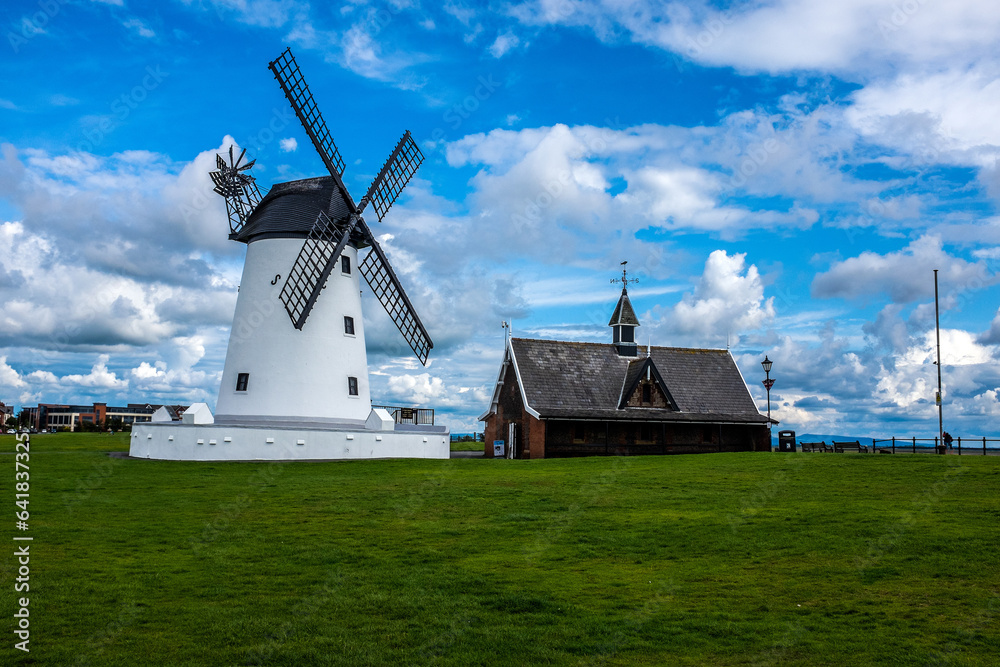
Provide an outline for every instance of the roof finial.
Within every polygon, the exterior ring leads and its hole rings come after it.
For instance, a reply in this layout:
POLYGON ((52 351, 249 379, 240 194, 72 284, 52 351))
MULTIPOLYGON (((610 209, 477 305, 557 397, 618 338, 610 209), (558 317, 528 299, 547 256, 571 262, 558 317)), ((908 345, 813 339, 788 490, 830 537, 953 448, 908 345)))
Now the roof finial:
POLYGON ((620 282, 623 286, 623 294, 627 294, 627 285, 630 283, 638 283, 638 278, 631 278, 631 279, 627 277, 627 269, 625 268, 627 264, 627 260, 620 262, 622 268, 622 278, 618 279, 611 279, 611 283, 615 284, 620 282))

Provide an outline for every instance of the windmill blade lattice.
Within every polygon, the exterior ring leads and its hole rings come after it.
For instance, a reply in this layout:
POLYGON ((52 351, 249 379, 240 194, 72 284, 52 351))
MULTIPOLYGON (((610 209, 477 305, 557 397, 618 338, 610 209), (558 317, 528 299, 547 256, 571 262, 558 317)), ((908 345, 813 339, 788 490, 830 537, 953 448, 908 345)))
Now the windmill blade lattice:
POLYGON ((377 214, 379 221, 383 220, 386 214, 408 182, 420 166, 424 158, 409 131, 406 131, 376 177, 362 201, 360 209, 364 209, 366 203, 370 201, 377 214))
POLYGON ((325 212, 320 211, 315 222, 296 259, 279 296, 295 328, 301 330, 344 248, 356 223, 361 219, 354 215, 341 227, 327 216, 325 212))
POLYGON ((289 47, 275 60, 269 63, 269 68, 273 73, 306 132, 331 174, 339 180, 343 175, 345 164, 337 148, 321 114, 291 52, 289 47))
POLYGON ((384 308, 422 364, 426 365, 428 356, 433 346, 432 340, 424 327, 381 248, 363 221, 359 223, 372 248, 359 266, 359 270, 384 308))
POLYGON ((375 240, 361 215, 368 204, 372 203, 380 222, 384 217, 424 159, 410 133, 406 132, 382 167, 359 206, 353 200, 343 181, 344 163, 323 118, 290 50, 286 49, 269 67, 337 186, 350 213, 346 219, 334 223, 324 212, 320 212, 294 263, 280 295, 281 300, 295 328, 301 330, 352 234, 356 227, 372 248, 358 268, 416 355, 425 366, 433 344, 379 245, 375 240))
POLYGON ((261 196, 255 178, 248 173, 257 160, 253 160, 246 164, 240 164, 246 152, 245 148, 235 160, 232 145, 229 150, 229 164, 220 154, 216 156, 217 170, 209 173, 215 187, 214 191, 225 198, 231 233, 236 234, 240 231, 252 212, 260 202, 261 196))

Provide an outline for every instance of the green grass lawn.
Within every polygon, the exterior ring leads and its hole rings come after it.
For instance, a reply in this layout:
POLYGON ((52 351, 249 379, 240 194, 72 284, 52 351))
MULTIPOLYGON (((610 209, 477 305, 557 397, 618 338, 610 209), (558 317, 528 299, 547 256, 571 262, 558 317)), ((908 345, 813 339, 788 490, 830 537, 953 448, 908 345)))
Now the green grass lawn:
POLYGON ((452 441, 450 444, 450 451, 477 451, 481 452, 484 451, 484 442, 462 441, 452 441))
POLYGON ((0 437, 0 491, 10 510, 0 592, 5 628, 0 664, 77 665, 361 665, 372 664, 732 665, 997 664, 1000 651, 1000 458, 762 453, 531 461, 469 459, 276 464, 159 462, 109 459, 103 451, 128 447, 124 436, 53 435, 31 437, 31 654, 14 650, 13 436, 0 437))

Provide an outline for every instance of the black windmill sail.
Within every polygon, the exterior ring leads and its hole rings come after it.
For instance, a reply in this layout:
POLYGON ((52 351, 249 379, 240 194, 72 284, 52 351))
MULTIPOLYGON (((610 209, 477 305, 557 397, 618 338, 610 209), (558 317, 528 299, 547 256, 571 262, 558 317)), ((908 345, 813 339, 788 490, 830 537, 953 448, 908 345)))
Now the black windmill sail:
POLYGON ((230 146, 228 164, 220 154, 216 156, 217 170, 209 173, 215 186, 214 191, 225 198, 231 233, 231 237, 237 235, 255 208, 260 202, 261 196, 254 177, 249 174, 249 170, 254 166, 256 159, 241 165, 246 149, 242 150, 238 157, 234 158, 233 146, 230 146))
POLYGON ((422 162, 423 156, 407 130, 360 201, 356 205, 343 181, 344 163, 322 116, 290 50, 286 50, 268 66, 271 70, 342 195, 349 214, 340 219, 331 219, 324 211, 320 212, 289 273, 279 296, 295 328, 301 330, 352 235, 357 234, 372 248, 359 267, 362 274, 417 357, 425 365, 433 344, 382 250, 361 215, 370 202, 380 222, 422 162))

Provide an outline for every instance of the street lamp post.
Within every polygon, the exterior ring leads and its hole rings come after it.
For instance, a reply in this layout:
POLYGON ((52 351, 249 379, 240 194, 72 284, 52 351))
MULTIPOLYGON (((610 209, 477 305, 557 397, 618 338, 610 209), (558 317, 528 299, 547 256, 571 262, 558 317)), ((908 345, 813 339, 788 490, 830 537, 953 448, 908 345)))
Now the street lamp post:
POLYGON ((771 443, 771 430, 772 426, 771 419, 770 390, 774 383, 774 379, 769 378, 769 374, 773 363, 765 354, 765 360, 761 362, 764 372, 765 370, 766 379, 762 381, 767 393, 767 409, 768 425, 769 447, 771 443))

